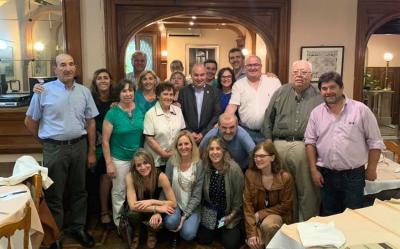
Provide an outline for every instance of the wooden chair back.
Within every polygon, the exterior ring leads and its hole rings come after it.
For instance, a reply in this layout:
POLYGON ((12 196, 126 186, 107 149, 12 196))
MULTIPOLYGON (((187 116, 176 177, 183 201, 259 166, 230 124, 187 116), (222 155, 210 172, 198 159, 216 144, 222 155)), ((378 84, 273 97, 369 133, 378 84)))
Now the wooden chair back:
POLYGON ((384 143, 386 147, 386 149, 390 151, 394 154, 396 162, 399 163, 400 163, 400 145, 393 141, 384 141, 384 143), (396 159, 397 156, 397 161, 396 159))
POLYGON ((19 221, 14 223, 8 224, 4 226, 0 227, 0 238, 5 237, 8 239, 8 249, 11 249, 11 236, 18 230, 24 230, 24 249, 28 249, 29 245, 29 234, 31 226, 31 208, 28 201, 24 209, 24 214, 23 218, 19 221))
POLYGON ((41 173, 39 170, 39 172, 28 179, 28 183, 29 181, 31 185, 31 192, 32 198, 34 202, 36 209, 39 210, 40 202, 43 192, 42 191, 42 180, 41 173))

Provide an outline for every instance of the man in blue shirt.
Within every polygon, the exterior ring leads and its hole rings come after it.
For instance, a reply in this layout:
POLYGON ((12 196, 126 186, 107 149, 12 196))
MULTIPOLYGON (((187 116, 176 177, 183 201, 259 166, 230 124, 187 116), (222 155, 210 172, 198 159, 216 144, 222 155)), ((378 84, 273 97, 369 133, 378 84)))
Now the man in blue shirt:
POLYGON ((225 114, 220 115, 218 122, 218 128, 214 128, 209 131, 202 140, 200 144, 200 149, 204 150, 208 143, 209 139, 215 136, 221 137, 226 143, 229 152, 233 159, 238 163, 241 168, 243 172, 247 169, 249 161, 249 156, 252 152, 255 146, 255 144, 253 140, 243 127, 238 126, 238 121, 236 116, 231 114, 223 113, 225 114))
MULTIPOLYGON (((95 244, 93 238, 85 231, 87 206, 87 193, 85 188, 86 166, 92 167, 96 164, 95 149, 95 122, 94 117, 99 114, 89 89, 74 81, 76 69, 72 56, 68 54, 61 54, 56 57, 55 73, 58 79, 44 85, 43 93, 34 93, 25 118, 25 125, 30 132, 43 143, 43 165, 48 168, 48 175, 54 182, 45 192, 45 198, 50 209, 60 230, 65 227, 65 231, 70 233, 83 246, 92 248, 95 244), (63 202, 64 192, 68 199, 69 210, 64 215, 63 202), (69 222, 64 225, 64 220, 69 222)), ((52 248, 57 248, 53 244, 52 248)))

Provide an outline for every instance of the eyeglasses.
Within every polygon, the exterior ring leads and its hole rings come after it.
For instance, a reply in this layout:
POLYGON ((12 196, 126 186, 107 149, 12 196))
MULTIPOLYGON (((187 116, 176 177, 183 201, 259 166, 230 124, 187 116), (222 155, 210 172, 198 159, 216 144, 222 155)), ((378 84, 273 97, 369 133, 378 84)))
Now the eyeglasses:
POLYGON ((246 64, 245 67, 248 68, 257 68, 261 66, 261 64, 257 63, 255 64, 246 64))
POLYGON ((308 71, 293 71, 292 74, 294 75, 298 75, 305 76, 310 73, 312 72, 308 71))
POLYGON ((262 154, 258 154, 254 155, 254 157, 255 159, 260 158, 258 159, 263 159, 269 156, 273 156, 272 155, 262 154))
POLYGON ((221 79, 232 79, 232 76, 230 75, 226 76, 221 76, 221 79))

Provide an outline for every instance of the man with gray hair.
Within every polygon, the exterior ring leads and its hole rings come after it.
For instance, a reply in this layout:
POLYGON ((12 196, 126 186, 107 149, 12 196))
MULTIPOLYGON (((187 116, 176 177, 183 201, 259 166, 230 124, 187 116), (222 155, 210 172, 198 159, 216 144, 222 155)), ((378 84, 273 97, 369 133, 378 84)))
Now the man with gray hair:
POLYGON ((253 150, 255 146, 255 144, 249 134, 242 127, 238 126, 238 120, 236 116, 228 113, 224 113, 220 115, 218 122, 218 128, 214 128, 209 131, 202 140, 200 144, 200 149, 204 150, 208 143, 211 138, 215 136, 221 137, 226 143, 229 152, 232 157, 238 164, 241 168, 243 172, 248 168, 249 156, 253 150))
POLYGON ((145 70, 147 63, 147 56, 144 52, 140 51, 137 51, 133 53, 131 59, 131 63, 133 68, 133 72, 131 72, 126 75, 126 79, 132 81, 136 89, 138 83, 137 81, 141 73, 145 70))
POLYGON ((310 173, 309 165, 306 153, 304 141, 304 135, 310 114, 313 108, 323 102, 321 97, 317 88, 311 85, 312 65, 308 61, 301 60, 293 62, 291 76, 291 83, 283 85, 274 93, 265 114, 262 131, 266 139, 273 140, 277 150, 281 158, 283 166, 291 173, 295 181, 295 195, 293 199, 293 212, 294 221, 303 220, 307 220, 312 217, 319 214, 319 208, 320 204, 318 191, 313 183, 310 173))

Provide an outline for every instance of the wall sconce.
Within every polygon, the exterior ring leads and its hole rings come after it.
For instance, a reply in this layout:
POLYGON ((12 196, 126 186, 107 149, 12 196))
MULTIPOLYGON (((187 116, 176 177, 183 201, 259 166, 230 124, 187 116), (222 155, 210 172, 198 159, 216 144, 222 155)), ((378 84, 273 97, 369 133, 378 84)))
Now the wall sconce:
POLYGON ((168 51, 166 50, 162 50, 161 53, 161 57, 167 57, 168 55, 168 51))
POLYGON ((247 48, 243 48, 241 51, 244 56, 246 56, 250 53, 249 52, 247 48))
POLYGON ((40 42, 36 42, 33 47, 35 49, 33 50, 39 51, 43 51, 45 47, 43 43, 39 41, 40 42))
POLYGON ((384 55, 384 59, 386 62, 385 74, 384 87, 385 87, 384 90, 391 90, 391 88, 392 87, 388 86, 388 70, 390 61, 393 59, 393 54, 389 52, 386 52, 384 55))

